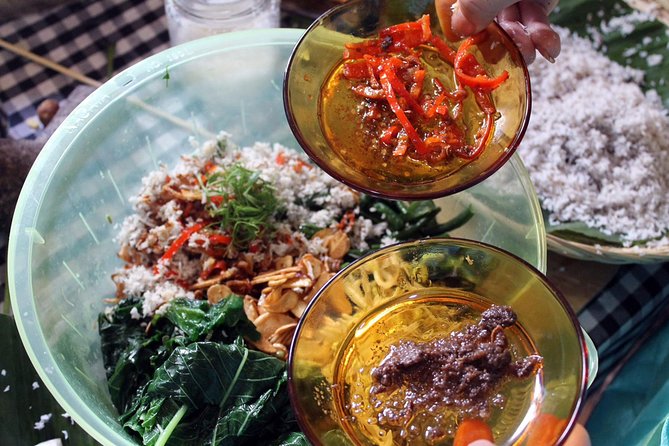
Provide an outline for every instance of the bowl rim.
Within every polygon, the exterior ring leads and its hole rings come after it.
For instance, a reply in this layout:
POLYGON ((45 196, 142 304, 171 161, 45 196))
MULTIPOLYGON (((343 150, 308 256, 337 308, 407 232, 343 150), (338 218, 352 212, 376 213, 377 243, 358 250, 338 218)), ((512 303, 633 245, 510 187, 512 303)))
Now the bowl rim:
POLYGON ((583 243, 558 236, 547 232, 546 236, 547 246, 551 251, 576 259, 593 261, 601 263, 618 264, 620 265, 637 263, 642 264, 649 264, 665 262, 669 259, 669 245, 659 246, 655 247, 639 246, 624 247, 583 243))
POLYGON ((307 138, 303 135, 300 125, 294 115, 290 99, 290 84, 289 80, 293 72, 292 68, 300 48, 313 31, 332 15, 350 8, 360 3, 365 3, 365 0, 352 0, 346 3, 333 7, 318 17, 306 30, 293 49, 284 73, 283 90, 284 109, 289 126, 298 143, 309 157, 324 171, 330 176, 352 188, 366 194, 379 198, 402 200, 410 200, 433 199, 455 194, 476 185, 489 177, 501 168, 511 157, 515 153, 523 138, 529 125, 532 103, 531 83, 528 68, 519 50, 509 35, 500 25, 493 21, 488 27, 495 29, 503 39, 508 41, 508 47, 513 49, 517 54, 523 74, 527 106, 520 125, 510 144, 488 169, 476 177, 449 189, 430 192, 411 192, 410 184, 400 191, 389 194, 365 186, 347 177, 345 173, 339 172, 319 157, 311 147, 307 138))
POLYGON ((80 427, 99 443, 110 446, 134 446, 138 444, 114 430, 83 401, 62 373, 39 326, 32 285, 33 276, 30 265, 33 258, 32 250, 36 219, 41 210, 40 201, 51 181, 54 169, 77 135, 72 129, 89 123, 104 111, 105 107, 148 79, 163 74, 166 66, 173 67, 211 54, 247 47, 295 44, 304 31, 304 29, 268 28, 245 30, 210 36, 167 48, 124 69, 105 82, 74 108, 45 144, 32 166, 21 190, 12 219, 9 235, 7 257, 7 272, 10 301, 20 339, 27 354, 39 377, 55 399, 80 427), (22 275, 21 280, 16 279, 18 275, 22 275))
POLYGON ((299 426, 310 442, 316 446, 323 446, 318 438, 305 422, 304 416, 297 404, 297 392, 293 366, 294 353, 299 335, 308 316, 320 299, 326 289, 343 275, 356 268, 361 264, 379 257, 389 252, 408 246, 436 244, 444 244, 474 247, 478 249, 489 250, 507 257, 512 260, 529 269, 535 277, 543 283, 560 305, 570 321, 575 333, 581 352, 580 356, 581 374, 579 382, 579 391, 571 409, 568 422, 556 444, 562 445, 575 425, 584 400, 588 385, 588 379, 591 371, 589 370, 587 342, 583 330, 573 309, 559 289, 553 285, 550 279, 530 263, 512 253, 488 243, 473 240, 454 237, 435 237, 392 244, 375 251, 370 252, 359 258, 340 270, 322 286, 305 309, 302 316, 299 320, 294 333, 289 351, 287 365, 288 390, 292 409, 299 426))

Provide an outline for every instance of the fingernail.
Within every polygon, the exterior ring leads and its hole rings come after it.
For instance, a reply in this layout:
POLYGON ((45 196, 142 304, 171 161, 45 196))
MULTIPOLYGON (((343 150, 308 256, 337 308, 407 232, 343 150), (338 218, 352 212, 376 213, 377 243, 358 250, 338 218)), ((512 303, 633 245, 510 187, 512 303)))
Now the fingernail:
POLYGON ((458 35, 462 37, 472 35, 476 30, 475 25, 470 22, 458 8, 453 14, 451 24, 453 32, 458 35))
POLYGON ((556 58, 559 54, 560 52, 560 48, 558 45, 557 47, 549 46, 548 48, 540 46, 536 48, 540 53, 547 61, 551 63, 555 63, 556 58))

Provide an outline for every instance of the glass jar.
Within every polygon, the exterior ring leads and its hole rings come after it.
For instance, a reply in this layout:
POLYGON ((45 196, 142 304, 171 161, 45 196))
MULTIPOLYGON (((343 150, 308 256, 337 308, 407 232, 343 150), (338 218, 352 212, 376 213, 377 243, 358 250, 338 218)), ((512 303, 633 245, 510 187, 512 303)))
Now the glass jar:
POLYGON ((202 37, 232 31, 254 28, 274 28, 279 26, 280 16, 280 0, 165 0, 165 8, 171 44, 175 45, 202 37))

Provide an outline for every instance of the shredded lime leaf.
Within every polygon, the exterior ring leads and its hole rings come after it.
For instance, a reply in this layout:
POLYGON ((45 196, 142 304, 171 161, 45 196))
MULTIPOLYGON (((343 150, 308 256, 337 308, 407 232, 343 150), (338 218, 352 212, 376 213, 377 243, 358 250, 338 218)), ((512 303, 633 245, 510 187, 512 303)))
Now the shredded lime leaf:
POLYGON ((170 75, 168 67, 165 67, 165 73, 162 78, 164 81, 165 79, 165 83, 166 89, 169 85, 170 75))
POLYGON ((253 241, 269 235, 274 232, 273 217, 279 208, 279 203, 272 185, 261 178, 258 172, 253 172, 236 163, 223 172, 213 172, 207 179, 205 190, 209 211, 212 218, 219 222, 222 229, 232 237, 232 244, 238 248, 245 248, 253 241))

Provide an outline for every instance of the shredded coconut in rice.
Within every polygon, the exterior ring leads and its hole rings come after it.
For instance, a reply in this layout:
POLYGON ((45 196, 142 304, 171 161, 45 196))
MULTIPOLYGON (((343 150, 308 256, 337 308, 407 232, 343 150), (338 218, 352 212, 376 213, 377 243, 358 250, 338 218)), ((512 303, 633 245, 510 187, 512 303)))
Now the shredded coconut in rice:
MULTIPOLYGON (((184 305, 237 306, 258 331, 259 338, 245 340, 256 349, 286 360, 296 325, 310 302, 341 268, 370 250, 413 237, 441 235, 453 227, 450 223, 439 223, 436 217, 440 209, 433 201, 393 202, 364 195, 339 182, 311 163, 305 155, 278 144, 256 143, 250 147, 236 147, 225 133, 217 139, 196 147, 193 155, 183 156, 172 169, 162 166, 143 180, 139 194, 132 199, 134 212, 118 228, 119 256, 125 264, 111 275, 117 289, 103 315, 109 323, 128 322, 148 332, 163 318, 168 319, 184 305)), ((467 210, 458 217, 466 221, 472 214, 467 210)))
MULTIPOLYGON (((184 214, 184 202, 177 199, 167 199, 165 190, 174 180, 179 182, 177 194, 192 193, 202 194, 201 184, 189 183, 186 179, 199 178, 208 163, 218 166, 240 165, 257 174, 264 181, 271 184, 283 210, 281 221, 275 222, 278 236, 267 248, 265 252, 246 253, 257 264, 297 252, 308 253, 328 261, 328 248, 321 238, 308 238, 299 230, 304 224, 320 228, 336 227, 346 209, 357 209, 360 197, 358 193, 335 180, 319 169, 309 166, 307 158, 279 144, 257 143, 251 147, 239 148, 230 142, 228 133, 220 133, 218 141, 209 141, 198 147, 192 156, 183 156, 170 171, 164 166, 143 178, 141 192, 131 199, 135 212, 124 220, 115 241, 122 246, 120 256, 128 263, 112 275, 117 288, 117 299, 141 295, 142 301, 141 312, 133 308, 132 319, 140 319, 164 312, 171 301, 178 298, 194 299, 197 295, 187 287, 201 280, 203 265, 211 266, 214 260, 193 254, 211 249, 209 236, 199 231, 189 235, 181 249, 171 254, 169 268, 162 262, 156 261, 194 221, 184 214)), ((371 238, 385 242, 395 242, 388 234, 388 226, 386 222, 375 223, 357 214, 346 232, 352 248, 363 250, 371 248, 367 241, 371 238)), ((201 204, 207 204, 207 197, 203 194, 201 204)), ((231 251, 230 259, 236 258, 238 253, 231 251)))
POLYGON ((644 73, 617 64, 598 52, 590 41, 571 34, 566 30, 558 28, 562 41, 562 52, 554 65, 539 59, 530 68, 533 91, 532 118, 519 151, 529 171, 544 209, 548 211, 550 224, 579 221, 608 234, 620 234, 627 247, 638 241, 653 240, 650 245, 667 244, 666 235, 669 225, 669 117, 655 91, 644 93, 639 85, 644 73))

